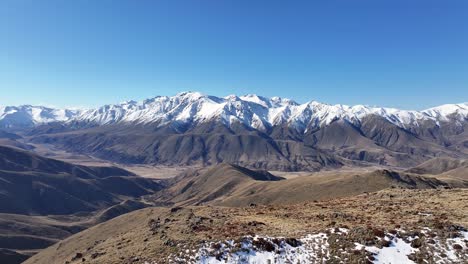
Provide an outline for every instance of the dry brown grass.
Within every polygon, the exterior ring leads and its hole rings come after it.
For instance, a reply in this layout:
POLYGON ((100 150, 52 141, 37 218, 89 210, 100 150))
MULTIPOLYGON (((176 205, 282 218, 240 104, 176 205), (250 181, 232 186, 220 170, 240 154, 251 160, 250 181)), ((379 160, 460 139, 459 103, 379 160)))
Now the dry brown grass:
POLYGON ((366 230, 372 230, 372 235, 379 235, 383 230, 390 232, 394 229, 419 230, 424 227, 429 227, 435 230, 441 230, 452 225, 468 227, 468 189, 436 190, 421 190, 387 189, 374 193, 364 194, 352 197, 314 202, 308 202, 292 205, 281 205, 255 206, 240 208, 216 207, 208 206, 176 208, 148 208, 124 215, 75 235, 45 250, 29 259, 26 263, 82 263, 83 259, 85 263, 142 263, 146 260, 157 260, 161 264, 169 254, 196 247, 204 240, 217 240, 234 239, 253 234, 273 236, 297 237, 335 227, 346 227, 351 228, 362 227, 366 230), (71 261, 79 253, 79 257, 71 261))

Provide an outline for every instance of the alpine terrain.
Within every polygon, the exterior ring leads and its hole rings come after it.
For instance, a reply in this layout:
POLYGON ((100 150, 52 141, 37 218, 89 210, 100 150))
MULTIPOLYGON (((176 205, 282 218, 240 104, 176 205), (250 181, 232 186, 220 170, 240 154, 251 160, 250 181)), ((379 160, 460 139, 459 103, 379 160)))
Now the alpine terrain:
POLYGON ((301 104, 289 99, 253 95, 217 97, 194 92, 184 92, 171 97, 160 96, 138 102, 132 101, 90 109, 59 109, 29 105, 0 107, 0 263, 70 264, 81 263, 131 263, 140 264, 173 263, 441 263, 468 263, 468 103, 444 105, 420 111, 364 106, 329 105, 313 101, 301 104))

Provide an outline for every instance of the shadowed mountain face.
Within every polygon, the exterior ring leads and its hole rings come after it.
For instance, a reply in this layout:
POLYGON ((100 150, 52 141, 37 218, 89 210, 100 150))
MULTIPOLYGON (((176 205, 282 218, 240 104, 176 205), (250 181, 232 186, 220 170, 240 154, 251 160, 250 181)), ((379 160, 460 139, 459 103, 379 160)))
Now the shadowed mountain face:
POLYGON ((6 139, 15 140, 21 138, 19 135, 0 130, 0 139, 6 139))
POLYGON ((16 134, 0 130, 0 145, 5 146, 9 146, 18 148, 26 150, 30 150, 34 148, 34 147, 28 144, 18 141, 23 139, 22 137, 16 134))
POLYGON ((242 125, 232 128, 228 128, 216 122, 212 122, 191 128, 182 132, 172 126, 153 128, 149 126, 124 126, 116 125, 91 128, 62 133, 34 135, 33 142, 52 144, 72 152, 87 153, 103 159, 124 163, 143 163, 173 165, 210 165, 225 162, 256 168, 288 170, 317 170, 323 167, 337 167, 342 165, 340 159, 312 146, 305 146, 302 141, 288 140, 277 140, 262 132, 248 129, 242 125))
POLYGON ((108 207, 118 203, 128 198, 141 196, 163 188, 160 184, 152 180, 139 177, 125 170, 114 167, 94 167, 80 166, 56 160, 46 158, 15 148, 0 146, 0 213, 31 214, 70 214, 84 211, 88 212, 108 207))
POLYGON ((337 119, 326 126, 311 128, 302 134, 288 126, 275 126, 263 132, 241 124, 228 126, 215 121, 184 127, 173 123, 163 126, 155 125, 118 124, 84 128, 79 126, 73 129, 69 127, 55 130, 52 134, 46 126, 39 127, 31 132, 33 142, 51 144, 68 151, 89 154, 104 159, 124 163, 142 163, 168 165, 210 165, 226 162, 254 168, 291 171, 300 170, 316 171, 325 168, 337 168, 345 164, 369 164, 405 167, 412 167, 432 158, 441 157, 464 158, 468 157, 468 135, 466 131, 467 125, 463 124, 453 128, 450 122, 437 124, 429 122, 420 125, 417 129, 400 127, 379 116, 368 116, 356 124, 337 119))

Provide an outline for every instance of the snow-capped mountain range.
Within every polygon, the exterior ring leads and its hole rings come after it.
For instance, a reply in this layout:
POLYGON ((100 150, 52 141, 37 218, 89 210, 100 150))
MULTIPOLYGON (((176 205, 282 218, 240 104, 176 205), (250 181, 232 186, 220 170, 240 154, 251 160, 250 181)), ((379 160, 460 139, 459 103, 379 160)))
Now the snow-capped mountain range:
POLYGON ((237 122, 258 130, 285 124, 304 132, 310 127, 320 127, 325 126, 338 119, 345 120, 354 124, 358 125, 363 118, 370 115, 377 115, 400 127, 417 126, 423 121, 431 120, 437 123, 452 120, 459 122, 468 119, 468 103, 450 104, 440 106, 421 111, 410 111, 391 108, 372 107, 361 105, 350 106, 344 105, 331 105, 313 101, 301 105, 293 100, 276 97, 268 98, 251 94, 239 97, 234 95, 223 97, 210 96, 195 92, 184 92, 171 97, 165 96, 159 96, 138 102, 134 101, 127 101, 119 104, 107 105, 94 109, 84 110, 58 109, 48 107, 27 105, 0 107, 0 128, 26 127, 53 122, 81 122, 102 125, 121 123, 155 124, 162 125, 172 122, 185 123, 201 123, 214 120, 220 121, 227 126, 237 122))

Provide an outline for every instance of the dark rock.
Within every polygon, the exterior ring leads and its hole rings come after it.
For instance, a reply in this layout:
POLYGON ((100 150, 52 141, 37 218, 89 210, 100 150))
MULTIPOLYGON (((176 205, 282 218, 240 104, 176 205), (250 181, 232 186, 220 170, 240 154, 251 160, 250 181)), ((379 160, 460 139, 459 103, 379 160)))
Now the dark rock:
POLYGON ((171 240, 172 239, 168 239, 162 243, 166 246, 173 247, 177 246, 176 245, 175 241, 171 240))
POLYGON ((75 261, 82 258, 83 256, 83 254, 78 252, 79 253, 74 254, 76 255, 71 259, 71 261, 75 261))
POLYGON ((382 238, 379 242, 379 245, 382 247, 389 247, 392 243, 391 241, 387 240, 386 240, 382 238))
POLYGON ((170 210, 171 213, 174 213, 181 210, 183 208, 181 207, 172 207, 170 210))
POLYGON ((302 243, 298 240, 294 238, 287 238, 286 237, 285 242, 288 244, 293 247, 297 247, 301 245, 302 243))
POLYGON ((265 225, 265 223, 256 221, 250 221, 252 222, 248 222, 247 225, 252 226, 256 226, 265 225))
POLYGON ((421 239, 417 238, 413 240, 412 240, 410 245, 412 246, 410 247, 416 248, 420 248, 422 246, 422 242, 421 239))
POLYGON ((463 249, 463 247, 462 246, 458 244, 454 244, 453 247, 454 249, 458 251, 463 249))

